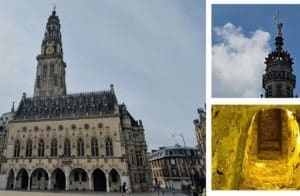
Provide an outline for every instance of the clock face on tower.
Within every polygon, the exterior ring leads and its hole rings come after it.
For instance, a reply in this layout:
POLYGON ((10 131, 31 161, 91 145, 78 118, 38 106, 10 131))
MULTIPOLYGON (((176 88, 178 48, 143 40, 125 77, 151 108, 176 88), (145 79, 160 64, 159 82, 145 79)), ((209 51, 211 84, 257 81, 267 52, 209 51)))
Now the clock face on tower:
POLYGON ((54 52, 54 48, 52 47, 47 47, 46 50, 46 54, 52 54, 54 52))

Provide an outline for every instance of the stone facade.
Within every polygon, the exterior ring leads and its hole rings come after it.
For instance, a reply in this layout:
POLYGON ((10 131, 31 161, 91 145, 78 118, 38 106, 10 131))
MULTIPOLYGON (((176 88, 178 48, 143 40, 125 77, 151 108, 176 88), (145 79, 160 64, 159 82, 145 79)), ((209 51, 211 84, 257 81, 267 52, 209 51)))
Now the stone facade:
POLYGON ((14 117, 14 103, 11 112, 2 114, 2 116, 0 118, 0 170, 1 172, 1 168, 5 153, 6 153, 7 135, 8 128, 8 124, 14 117))
POLYGON ((284 25, 281 23, 277 25, 278 29, 278 35, 275 40, 276 49, 269 54, 265 59, 266 68, 266 72, 263 76, 263 85, 262 85, 265 90, 265 97, 294 97, 294 90, 296 83, 296 77, 293 73, 292 65, 294 65, 293 58, 291 58, 289 53, 282 48, 283 44, 283 38, 281 30, 284 25))
POLYGON ((196 168, 196 169, 200 168, 201 163, 200 162, 200 155, 199 150, 195 148, 176 146, 172 147, 162 147, 158 150, 154 150, 148 154, 148 157, 152 173, 152 180, 153 186, 158 183, 161 188, 170 189, 188 189, 188 186, 192 183, 191 178, 191 173, 192 169, 196 168))
POLYGON ((65 86, 65 64, 62 58, 62 48, 59 20, 54 9, 47 22, 45 37, 42 43, 42 53, 37 57, 38 63, 34 93, 34 97, 28 97, 24 93, 13 118, 9 123, 7 135, 6 152, 1 170, 0 181, 1 188, 10 189, 35 190, 69 190, 119 192, 124 181, 132 191, 147 191, 151 180, 150 168, 148 164, 146 155, 147 149, 142 121, 136 121, 128 111, 125 104, 118 104, 113 85, 106 91, 74 94, 67 94, 65 86))

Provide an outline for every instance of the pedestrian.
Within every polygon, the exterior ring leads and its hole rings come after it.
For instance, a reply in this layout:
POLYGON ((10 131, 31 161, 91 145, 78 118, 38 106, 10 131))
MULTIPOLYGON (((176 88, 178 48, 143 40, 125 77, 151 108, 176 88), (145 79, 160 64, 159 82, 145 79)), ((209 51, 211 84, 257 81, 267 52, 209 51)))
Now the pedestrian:
POLYGON ((126 195, 127 189, 128 189, 126 183, 127 182, 123 182, 122 189, 122 196, 126 195))
POLYGON ((160 182, 158 181, 156 185, 157 191, 158 196, 159 196, 161 187, 160 186, 160 182))
POLYGON ((192 183, 193 189, 192 187, 193 191, 192 189, 193 193, 193 196, 198 196, 200 185, 200 177, 199 173, 196 169, 192 169, 191 176, 192 183))

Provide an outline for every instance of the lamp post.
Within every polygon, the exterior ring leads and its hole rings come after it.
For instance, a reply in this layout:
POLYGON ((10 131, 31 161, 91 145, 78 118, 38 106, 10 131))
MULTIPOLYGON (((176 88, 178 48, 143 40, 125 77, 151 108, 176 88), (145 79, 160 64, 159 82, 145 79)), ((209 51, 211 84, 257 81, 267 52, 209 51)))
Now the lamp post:
POLYGON ((182 133, 178 135, 181 136, 184 144, 184 147, 186 147, 185 140, 183 134, 182 133))
POLYGON ((177 141, 175 137, 176 135, 181 137, 183 141, 184 147, 186 147, 185 141, 184 137, 182 133, 180 134, 174 134, 176 133, 172 134, 172 136, 174 139, 177 145, 178 144, 180 143, 177 141))

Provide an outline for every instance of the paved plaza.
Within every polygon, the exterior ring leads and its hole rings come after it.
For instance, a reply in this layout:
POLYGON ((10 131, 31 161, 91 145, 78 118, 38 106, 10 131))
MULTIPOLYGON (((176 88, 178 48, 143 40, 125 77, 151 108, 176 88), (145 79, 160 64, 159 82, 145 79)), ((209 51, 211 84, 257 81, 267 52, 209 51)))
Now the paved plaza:
MULTIPOLYGON (((50 192, 22 191, 12 191, 0 190, 0 196, 77 196, 81 195, 92 196, 121 196, 121 193, 114 193, 94 192, 50 192)), ((132 193, 125 195, 128 196, 140 196, 138 195, 145 196, 158 196, 157 192, 149 192, 147 193, 132 193)), ((164 195, 161 193, 158 195, 163 196, 173 196, 173 193, 165 193, 164 195)), ((186 196, 189 194, 177 193, 176 191, 175 196, 186 196)))

